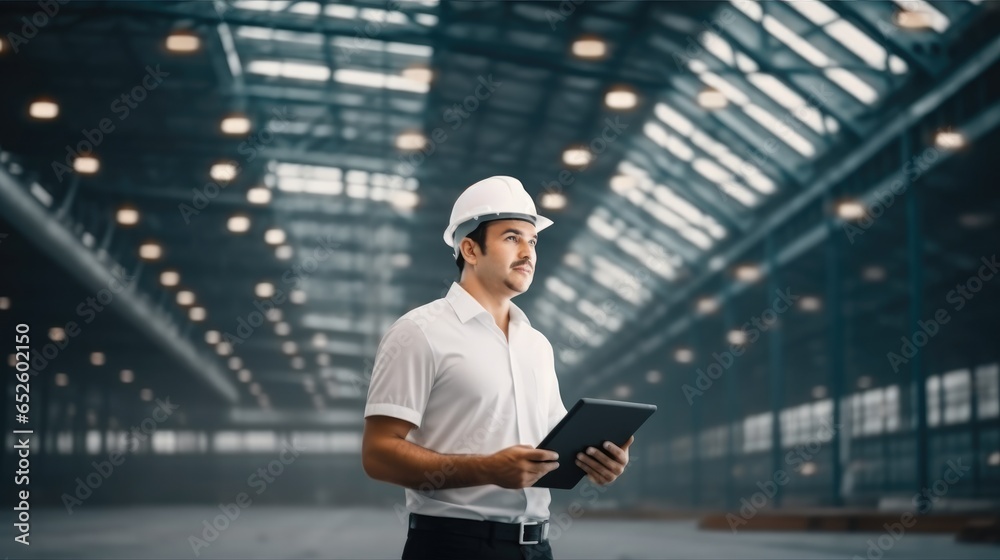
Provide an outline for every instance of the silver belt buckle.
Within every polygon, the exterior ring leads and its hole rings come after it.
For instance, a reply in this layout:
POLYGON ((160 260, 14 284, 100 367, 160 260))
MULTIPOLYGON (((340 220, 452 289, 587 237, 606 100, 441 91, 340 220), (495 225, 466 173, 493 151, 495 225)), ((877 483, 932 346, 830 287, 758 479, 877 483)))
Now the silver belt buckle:
POLYGON ((541 539, 545 540, 548 530, 548 526, 546 522, 531 521, 531 522, 524 521, 520 522, 519 533, 519 545, 532 545, 539 544, 541 540, 529 541, 525 541, 524 536, 525 526, 539 525, 541 523, 545 523, 542 528, 542 534, 541 539))

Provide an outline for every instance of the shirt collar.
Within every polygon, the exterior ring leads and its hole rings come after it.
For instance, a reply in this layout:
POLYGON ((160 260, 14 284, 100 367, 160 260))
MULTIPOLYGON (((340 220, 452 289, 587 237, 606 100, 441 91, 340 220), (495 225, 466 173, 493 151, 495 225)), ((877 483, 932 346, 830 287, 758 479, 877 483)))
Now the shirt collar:
MULTIPOLYGON (((490 315, 488 311, 473 297, 462 287, 454 281, 445 298, 452 306, 461 322, 465 323, 472 318, 482 314, 490 315)), ((510 304, 510 316, 511 322, 521 322, 531 325, 526 315, 517 305, 512 302, 510 304)))

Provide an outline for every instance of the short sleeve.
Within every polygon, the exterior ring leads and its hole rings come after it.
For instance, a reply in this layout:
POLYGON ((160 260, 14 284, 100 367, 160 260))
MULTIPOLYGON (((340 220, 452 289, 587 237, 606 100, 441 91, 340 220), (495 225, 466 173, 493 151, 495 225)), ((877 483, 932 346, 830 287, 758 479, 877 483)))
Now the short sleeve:
POLYGON ((367 398, 364 417, 383 415, 405 420, 419 427, 433 386, 436 368, 431 347, 420 327, 411 319, 403 318, 394 323, 382 338, 377 351, 367 398))

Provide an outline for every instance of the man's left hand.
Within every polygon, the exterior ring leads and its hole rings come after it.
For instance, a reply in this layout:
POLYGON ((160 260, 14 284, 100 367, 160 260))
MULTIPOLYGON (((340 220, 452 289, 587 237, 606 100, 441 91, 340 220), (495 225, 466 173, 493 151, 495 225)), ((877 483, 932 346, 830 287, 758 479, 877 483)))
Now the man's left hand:
POLYGON ((623 472, 629 461, 629 448, 634 441, 633 435, 621 448, 609 441, 604 442, 604 449, 602 450, 591 447, 587 449, 585 453, 578 453, 575 464, 586 472, 590 481, 598 485, 607 485, 615 481, 623 472))

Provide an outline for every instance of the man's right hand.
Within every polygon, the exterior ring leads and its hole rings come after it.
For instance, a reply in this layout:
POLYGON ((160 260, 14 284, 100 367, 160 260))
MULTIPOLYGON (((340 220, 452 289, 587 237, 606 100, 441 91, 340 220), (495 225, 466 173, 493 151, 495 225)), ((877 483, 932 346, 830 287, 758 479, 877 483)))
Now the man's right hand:
POLYGON ((525 445, 516 445, 505 449, 488 456, 488 467, 493 483, 507 489, 519 489, 531 486, 546 474, 558 468, 558 454, 553 451, 538 449, 525 445))

